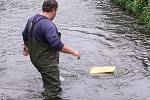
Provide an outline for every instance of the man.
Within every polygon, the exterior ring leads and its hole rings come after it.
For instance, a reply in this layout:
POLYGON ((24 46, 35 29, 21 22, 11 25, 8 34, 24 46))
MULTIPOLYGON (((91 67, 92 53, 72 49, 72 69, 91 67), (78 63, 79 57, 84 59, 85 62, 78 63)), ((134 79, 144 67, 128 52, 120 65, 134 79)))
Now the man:
POLYGON ((43 83, 43 86, 45 90, 44 92, 46 97, 44 100, 59 100, 59 95, 61 91, 60 85, 59 74, 59 70, 58 66, 59 62, 59 51, 65 53, 72 54, 73 56, 80 57, 80 52, 75 50, 72 48, 61 42, 60 37, 61 34, 58 32, 57 28, 53 22, 51 21, 55 18, 58 5, 57 1, 53 0, 45 0, 43 3, 42 9, 42 13, 41 14, 37 14, 29 19, 23 32, 22 33, 25 46, 24 49, 24 55, 27 56, 29 52, 29 54, 31 61, 33 64, 41 74, 43 83))

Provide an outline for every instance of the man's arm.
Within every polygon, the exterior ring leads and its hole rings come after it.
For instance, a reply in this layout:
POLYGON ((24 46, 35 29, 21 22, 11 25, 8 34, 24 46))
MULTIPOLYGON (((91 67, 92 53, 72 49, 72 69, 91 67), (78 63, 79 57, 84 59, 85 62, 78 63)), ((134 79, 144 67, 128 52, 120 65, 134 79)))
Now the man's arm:
POLYGON ((22 47, 23 45, 22 50, 23 48, 22 54, 25 56, 29 55, 28 54, 28 46, 27 48, 28 40, 28 26, 29 22, 28 21, 25 27, 23 32, 22 33, 24 45, 23 43, 22 47))
POLYGON ((79 51, 76 50, 70 47, 65 44, 61 50, 61 52, 69 54, 73 54, 71 55, 78 57, 79 58, 81 56, 79 51))
POLYGON ((59 51, 64 53, 71 54, 74 56, 77 56, 79 59, 80 55, 80 52, 70 47, 63 43, 62 42, 58 36, 58 34, 56 33, 58 33, 56 28, 54 26, 50 25, 48 25, 46 31, 46 39, 47 39, 49 44, 54 48, 59 51))
POLYGON ((28 20, 24 29, 22 33, 23 39, 25 46, 27 46, 28 42, 28 30, 31 23, 32 22, 28 20))

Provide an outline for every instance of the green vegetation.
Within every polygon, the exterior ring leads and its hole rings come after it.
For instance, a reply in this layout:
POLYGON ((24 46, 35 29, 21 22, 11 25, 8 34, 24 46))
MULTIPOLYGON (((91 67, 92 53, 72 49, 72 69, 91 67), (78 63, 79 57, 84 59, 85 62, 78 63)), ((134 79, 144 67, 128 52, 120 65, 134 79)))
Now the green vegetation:
POLYGON ((115 3, 126 9, 137 18, 139 19, 139 23, 143 24, 148 28, 150 29, 150 2, 149 4, 150 1, 148 0, 113 0, 115 3))

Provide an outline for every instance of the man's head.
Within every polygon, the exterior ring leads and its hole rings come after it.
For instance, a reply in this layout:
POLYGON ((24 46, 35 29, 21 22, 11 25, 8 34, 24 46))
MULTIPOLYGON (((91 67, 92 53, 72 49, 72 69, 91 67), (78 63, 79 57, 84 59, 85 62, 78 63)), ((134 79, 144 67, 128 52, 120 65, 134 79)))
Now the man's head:
POLYGON ((46 0, 43 2, 42 11, 48 13, 52 13, 52 15, 51 18, 52 16, 51 20, 53 20, 55 18, 57 9, 58 8, 58 4, 56 0, 46 0))

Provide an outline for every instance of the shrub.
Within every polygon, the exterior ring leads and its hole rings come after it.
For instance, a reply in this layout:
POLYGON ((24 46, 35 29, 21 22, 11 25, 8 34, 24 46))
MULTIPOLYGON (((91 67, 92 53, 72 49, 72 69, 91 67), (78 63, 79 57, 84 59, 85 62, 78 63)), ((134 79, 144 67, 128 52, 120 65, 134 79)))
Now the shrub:
POLYGON ((113 0, 115 3, 121 5, 121 7, 125 8, 127 10, 132 14, 139 19, 138 23, 139 22, 146 25, 146 28, 147 26, 150 30, 150 7, 147 6, 147 1, 145 0, 113 0))
POLYGON ((146 25, 146 27, 150 28, 150 7, 144 7, 144 9, 142 13, 139 18, 139 21, 146 25))

